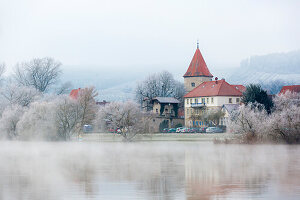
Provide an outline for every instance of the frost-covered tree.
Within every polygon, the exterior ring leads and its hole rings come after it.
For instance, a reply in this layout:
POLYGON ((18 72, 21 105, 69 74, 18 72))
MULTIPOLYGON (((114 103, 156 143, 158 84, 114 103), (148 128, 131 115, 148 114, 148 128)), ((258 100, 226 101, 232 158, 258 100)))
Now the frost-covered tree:
POLYGON ((139 133, 143 133, 151 116, 148 115, 140 110, 138 104, 128 101, 130 102, 113 102, 101 108, 100 109, 97 116, 98 122, 103 124, 107 128, 117 129, 118 128, 120 129, 121 133, 125 140, 129 140, 139 133))
POLYGON ((90 87, 82 89, 79 92, 77 100, 79 105, 80 113, 81 113, 80 126, 82 127, 86 124, 91 124, 94 120, 96 116, 96 113, 98 108, 96 104, 95 98, 96 98, 98 94, 94 87, 90 87))
POLYGON ((55 92, 57 95, 68 94, 70 93, 73 87, 72 83, 70 81, 66 81, 68 82, 63 83, 56 88, 55 91, 55 92))
POLYGON ((56 114, 55 112, 56 125, 58 129, 58 138, 64 140, 70 140, 71 137, 74 133, 79 131, 81 127, 79 126, 81 125, 82 113, 79 104, 76 100, 72 99, 67 96, 62 96, 56 100, 56 114))
POLYGON ((0 120, 0 126, 1 138, 14 139, 16 139, 18 135, 17 132, 17 124, 19 121, 23 114, 26 109, 23 107, 19 105, 15 104, 16 105, 11 105, 6 107, 6 108, 2 114, 2 116, 0 120))
POLYGON ((8 84, 1 88, 0 93, 1 96, 3 100, 4 101, 8 102, 8 104, 12 105, 17 104, 21 106, 29 106, 29 104, 35 101, 41 97, 41 93, 39 91, 32 87, 26 86, 19 86, 15 84, 8 84))
POLYGON ((270 132, 272 132, 272 135, 275 140, 282 140, 288 143, 300 143, 300 93, 296 93, 286 92, 286 93, 282 95, 278 95, 274 98, 275 110, 270 117, 271 119, 271 128, 270 132))
POLYGON ((180 82, 175 80, 172 74, 166 71, 157 74, 153 74, 149 76, 143 81, 137 85, 136 92, 136 96, 137 100, 141 103, 145 97, 146 98, 151 99, 155 97, 174 97, 180 100, 182 100, 182 98, 185 93, 184 87, 183 83, 180 82))
POLYGON ((231 132, 238 134, 242 134, 243 138, 243 142, 250 143, 260 141, 264 138, 265 129, 265 125, 267 117, 268 117, 266 111, 264 110, 262 105, 259 105, 250 103, 247 105, 241 105, 238 110, 232 112, 230 118, 228 128, 231 132))
POLYGON ((23 115, 17 125, 17 133, 20 139, 25 140, 33 139, 44 140, 56 140, 57 138, 58 127, 56 125, 56 105, 54 101, 49 102, 45 101, 39 101, 32 103, 28 109, 23 115))
POLYGON ((49 89, 52 85, 56 84, 60 76, 61 72, 60 68, 61 64, 60 62, 56 61, 52 58, 44 57, 46 58, 36 58, 28 62, 25 62, 17 65, 15 69, 13 77, 17 82, 19 84, 25 86, 30 86, 35 88, 39 91, 41 92, 45 92, 49 90, 49 89))

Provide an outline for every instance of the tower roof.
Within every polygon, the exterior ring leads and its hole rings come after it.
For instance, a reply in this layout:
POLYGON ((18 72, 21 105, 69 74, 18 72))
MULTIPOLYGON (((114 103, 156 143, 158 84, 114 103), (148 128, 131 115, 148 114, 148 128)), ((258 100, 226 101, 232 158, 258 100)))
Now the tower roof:
POLYGON ((197 48, 192 60, 187 71, 186 72, 183 77, 189 77, 200 76, 213 77, 213 75, 212 75, 207 67, 207 66, 197 45, 197 48))

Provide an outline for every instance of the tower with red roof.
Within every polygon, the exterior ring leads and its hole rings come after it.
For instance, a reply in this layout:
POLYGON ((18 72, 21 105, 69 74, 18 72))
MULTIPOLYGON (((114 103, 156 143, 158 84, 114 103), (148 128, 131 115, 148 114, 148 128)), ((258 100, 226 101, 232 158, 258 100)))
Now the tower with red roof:
POLYGON ((190 64, 186 72, 183 77, 184 77, 184 85, 187 93, 191 91, 202 83, 206 81, 211 81, 213 76, 210 72, 202 55, 199 49, 199 45, 197 41, 197 48, 190 64))

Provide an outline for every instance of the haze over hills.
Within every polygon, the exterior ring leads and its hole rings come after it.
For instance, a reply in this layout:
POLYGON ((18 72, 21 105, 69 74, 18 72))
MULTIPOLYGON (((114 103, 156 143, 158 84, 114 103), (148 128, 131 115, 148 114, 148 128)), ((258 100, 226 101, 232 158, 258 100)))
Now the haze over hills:
MULTIPOLYGON (((246 85, 250 83, 267 83, 276 80, 280 80, 287 83, 300 84, 300 50, 286 53, 276 53, 259 56, 253 56, 244 60, 242 60, 240 66, 236 68, 213 68, 208 66, 213 75, 219 78, 219 79, 224 78, 232 84, 242 84, 246 85)), ((159 72, 161 67, 155 67, 151 68, 147 67, 147 71, 142 68, 138 71, 130 71, 126 69, 117 71, 111 70, 111 67, 107 67, 107 70, 90 70, 86 71, 78 68, 74 69, 69 68, 65 70, 62 79, 65 81, 72 81, 74 88, 83 87, 94 85, 98 89, 99 93, 98 100, 115 101, 123 101, 135 98, 135 88, 137 83, 152 73, 159 72)), ((187 68, 187 65, 180 70, 174 71, 172 72, 174 77, 180 81, 183 81, 182 76, 187 68)))
POLYGON ((232 73, 228 78, 232 83, 241 84, 258 83, 263 82, 267 82, 277 80, 281 80, 287 82, 291 82, 295 84, 300 84, 300 50, 296 51, 292 51, 287 53, 275 53, 266 55, 258 56, 253 56, 249 58, 242 60, 240 66, 235 70, 232 73))

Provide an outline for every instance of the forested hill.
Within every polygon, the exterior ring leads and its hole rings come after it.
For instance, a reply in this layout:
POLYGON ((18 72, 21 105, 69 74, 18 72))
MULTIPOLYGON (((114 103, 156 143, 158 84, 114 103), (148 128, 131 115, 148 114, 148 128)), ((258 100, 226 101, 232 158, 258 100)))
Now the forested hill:
POLYGON ((300 50, 296 51, 285 53, 275 53, 266 55, 258 56, 253 56, 249 58, 242 61, 239 68, 233 71, 233 72, 228 78, 231 82, 236 83, 240 83, 244 84, 251 83, 267 82, 270 81, 279 80, 296 83, 300 83, 300 50))

